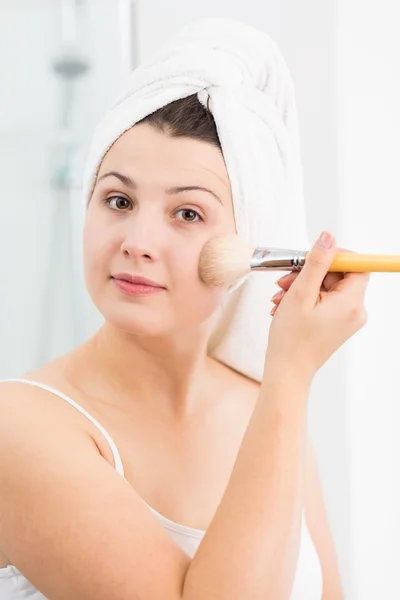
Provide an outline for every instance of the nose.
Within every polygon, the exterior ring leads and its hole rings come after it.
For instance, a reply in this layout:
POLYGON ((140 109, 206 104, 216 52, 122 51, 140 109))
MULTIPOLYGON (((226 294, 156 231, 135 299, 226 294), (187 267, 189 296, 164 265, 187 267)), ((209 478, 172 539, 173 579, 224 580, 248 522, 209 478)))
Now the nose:
POLYGON ((126 257, 134 259, 144 259, 147 261, 157 261, 160 255, 161 235, 160 227, 157 223, 156 215, 142 214, 141 216, 138 211, 133 219, 129 219, 125 224, 125 228, 121 245, 121 253, 126 257))

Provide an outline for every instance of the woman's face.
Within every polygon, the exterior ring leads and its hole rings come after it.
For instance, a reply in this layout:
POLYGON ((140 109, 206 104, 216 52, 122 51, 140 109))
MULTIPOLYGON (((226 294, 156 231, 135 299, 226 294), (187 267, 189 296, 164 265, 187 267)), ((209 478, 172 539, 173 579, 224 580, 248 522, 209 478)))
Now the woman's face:
POLYGON ((201 281, 198 272, 199 254, 205 242, 215 235, 236 232, 229 180, 221 151, 210 144, 189 138, 173 138, 147 124, 138 124, 119 138, 107 153, 101 165, 92 197, 87 210, 84 232, 84 264, 87 287, 93 301, 106 320, 120 329, 140 335, 167 335, 180 331, 195 331, 214 314, 226 293, 225 288, 210 288, 201 281), (133 295, 123 291, 115 276, 119 274, 145 277, 163 286, 157 293, 133 295))

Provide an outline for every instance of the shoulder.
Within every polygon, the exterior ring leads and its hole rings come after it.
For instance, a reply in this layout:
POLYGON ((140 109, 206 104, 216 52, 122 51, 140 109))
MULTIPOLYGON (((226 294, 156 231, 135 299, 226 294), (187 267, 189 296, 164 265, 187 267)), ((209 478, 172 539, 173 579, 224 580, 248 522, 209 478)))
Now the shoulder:
POLYGON ((90 437, 91 423, 72 407, 48 389, 33 384, 37 383, 46 385, 57 390, 63 390, 63 384, 58 372, 58 360, 13 380, 0 381, 0 452, 5 453, 7 444, 10 449, 22 444, 27 453, 27 457, 29 461, 29 444, 41 443, 45 444, 54 434, 90 437))
POLYGON ((216 377, 217 382, 222 386, 230 390, 234 390, 250 401, 257 397, 259 393, 261 384, 257 381, 249 378, 243 374, 220 362, 214 359, 210 359, 212 362, 212 367, 216 377))
POLYGON ((260 389, 260 383, 251 379, 223 364, 214 360, 213 395, 213 402, 217 399, 220 406, 229 419, 240 424, 241 428, 246 426, 251 417, 259 397, 260 389))
MULTIPOLYGON (((89 438, 88 429, 85 425, 85 421, 77 411, 73 411, 67 403, 57 399, 55 395, 44 389, 21 381, 5 381, 0 383, 0 455, 7 456, 16 452, 26 454, 26 462, 30 462, 30 446, 37 445, 45 446, 52 438, 65 436, 89 438)), ((8 461, 4 461, 3 466, 7 464, 8 461)))
POLYGON ((0 381, 0 417, 3 413, 9 422, 14 417, 29 415, 29 418, 47 419, 56 416, 59 411, 64 412, 66 403, 57 399, 56 394, 51 393, 50 389, 68 394, 68 387, 64 374, 66 367, 74 358, 76 350, 43 365, 36 369, 10 379, 0 381))
POLYGON ((187 557, 173 543, 127 481, 101 457, 94 441, 74 419, 82 417, 64 402, 55 402, 51 394, 30 385, 4 382, 0 384, 0 495, 0 544, 3 557, 8 557, 30 582, 47 597, 94 599, 99 600, 113 597, 116 589, 124 590, 126 597, 162 597, 174 597, 172 591, 181 587, 183 575, 188 567, 187 557))

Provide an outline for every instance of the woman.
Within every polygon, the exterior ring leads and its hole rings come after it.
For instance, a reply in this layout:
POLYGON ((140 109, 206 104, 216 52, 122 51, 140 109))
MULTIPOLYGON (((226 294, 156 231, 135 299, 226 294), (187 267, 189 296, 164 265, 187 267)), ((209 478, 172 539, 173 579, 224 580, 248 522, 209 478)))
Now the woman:
POLYGON ((285 275, 274 301, 277 309, 270 328, 261 381, 255 381, 209 356, 207 350, 215 319, 228 291, 203 285, 198 276, 198 259, 202 246, 211 236, 237 232, 231 186, 214 119, 194 94, 171 103, 133 125, 115 140, 100 163, 87 208, 84 236, 85 276, 91 298, 104 317, 104 325, 91 339, 73 351, 16 381, 3 382, 0 388, 0 593, 1 600, 118 600, 218 600, 338 600, 342 598, 337 563, 322 498, 315 460, 307 436, 308 395, 314 376, 330 356, 365 323, 364 297, 368 275, 326 274, 336 252, 331 234, 313 247, 302 273, 285 275))

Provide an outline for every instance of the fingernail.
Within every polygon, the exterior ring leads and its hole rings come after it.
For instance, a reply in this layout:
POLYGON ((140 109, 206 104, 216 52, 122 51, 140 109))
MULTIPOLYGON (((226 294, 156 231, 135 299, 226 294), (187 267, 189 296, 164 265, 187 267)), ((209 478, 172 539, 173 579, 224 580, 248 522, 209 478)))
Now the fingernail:
POLYGON ((329 232, 325 231, 323 231, 317 241, 317 245, 326 249, 328 249, 332 247, 333 243, 333 237, 329 232))

